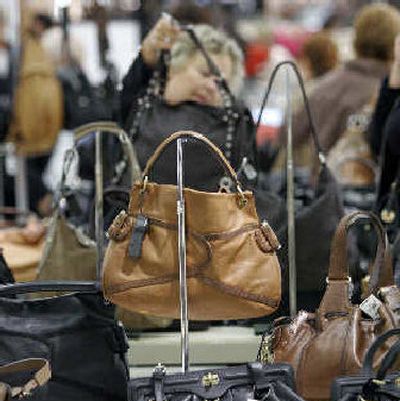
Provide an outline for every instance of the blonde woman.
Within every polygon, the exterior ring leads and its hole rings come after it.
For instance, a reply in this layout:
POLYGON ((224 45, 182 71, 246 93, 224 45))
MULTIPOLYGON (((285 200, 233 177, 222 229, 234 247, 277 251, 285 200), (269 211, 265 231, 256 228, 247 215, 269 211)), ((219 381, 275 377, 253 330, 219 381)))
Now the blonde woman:
MULTIPOLYGON (((174 131, 185 129, 198 131, 206 135, 220 148, 235 168, 239 168, 244 156, 254 164, 255 136, 254 126, 249 113, 237 100, 243 81, 243 55, 237 43, 223 32, 208 25, 198 25, 193 27, 194 34, 227 83, 228 90, 224 90, 219 83, 219 77, 214 74, 204 55, 191 36, 170 19, 165 17, 160 19, 143 41, 141 50, 124 79, 121 101, 121 117, 136 146, 140 163, 143 168, 148 158, 162 140, 174 131), (164 65, 160 55, 163 50, 170 53, 168 64, 164 65), (155 71, 162 73, 164 67, 166 81, 158 80, 155 71), (163 90, 153 93, 161 85, 163 90)), ((188 149, 189 164, 200 164, 202 172, 194 172, 193 184, 197 187, 208 188, 218 186, 217 176, 222 175, 195 151, 188 149)), ((167 167, 160 172, 162 180, 169 181, 173 179, 175 162, 172 155, 165 163, 167 167)), ((254 169, 246 169, 254 175, 254 169)))

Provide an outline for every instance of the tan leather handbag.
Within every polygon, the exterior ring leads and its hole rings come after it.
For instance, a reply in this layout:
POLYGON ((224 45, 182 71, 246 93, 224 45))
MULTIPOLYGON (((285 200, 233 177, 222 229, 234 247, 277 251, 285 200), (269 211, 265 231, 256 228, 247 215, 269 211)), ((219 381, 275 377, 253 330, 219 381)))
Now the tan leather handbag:
MULTIPOLYGON (((288 362, 294 366, 298 393, 308 400, 329 400, 331 382, 335 377, 359 373, 366 352, 374 339, 386 331, 400 325, 400 293, 398 288, 393 285, 393 274, 389 263, 385 263, 386 239, 383 227, 375 215, 364 212, 354 212, 341 220, 332 243, 328 282, 327 288, 319 308, 314 314, 302 311, 291 321, 287 317, 276 320, 272 335, 264 338, 260 350, 261 360, 266 360, 268 355, 276 362, 288 362), (347 228, 357 220, 365 217, 369 218, 377 231, 379 240, 375 262, 370 273, 369 297, 360 305, 352 305, 349 301, 349 286, 346 236, 347 228)), ((376 361, 377 365, 387 350, 382 348, 379 357, 376 361)))
POLYGON ((267 223, 260 223, 256 212, 253 193, 242 191, 235 173, 219 149, 201 134, 188 131, 180 131, 167 138, 157 149, 146 165, 142 181, 132 187, 129 209, 116 217, 108 232, 110 239, 104 261, 103 287, 106 298, 129 310, 160 316, 179 318, 179 297, 177 239, 177 217, 176 186, 149 182, 148 178, 154 164, 168 146, 180 138, 202 142, 216 157, 235 184, 237 193, 207 192, 184 188, 186 210, 189 317, 194 320, 236 319, 268 315, 278 308, 281 292, 280 267, 275 252, 279 245, 273 232, 267 223))

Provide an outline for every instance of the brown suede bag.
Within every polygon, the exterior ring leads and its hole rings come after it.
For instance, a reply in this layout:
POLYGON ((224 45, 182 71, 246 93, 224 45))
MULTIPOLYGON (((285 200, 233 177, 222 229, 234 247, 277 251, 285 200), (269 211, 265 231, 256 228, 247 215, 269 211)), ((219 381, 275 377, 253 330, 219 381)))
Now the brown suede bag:
POLYGON ((159 316, 179 318, 179 291, 177 241, 177 186, 148 182, 148 176, 154 164, 166 148, 179 138, 203 142, 222 165, 237 189, 237 193, 207 192, 184 188, 186 215, 188 308, 190 320, 201 320, 239 319, 267 315, 275 311, 279 305, 281 292, 280 266, 274 251, 280 246, 273 232, 267 223, 260 223, 256 211, 253 193, 242 191, 236 175, 220 150, 201 134, 187 131, 179 131, 162 142, 148 162, 144 172, 142 182, 134 185, 131 194, 129 210, 116 217, 108 232, 110 239, 104 261, 103 287, 106 298, 118 305, 130 310, 159 316), (146 220, 146 228, 139 225, 146 220))
MULTIPOLYGON (((287 317, 276 320, 272 335, 264 338, 260 348, 260 359, 264 360, 268 356, 275 362, 288 362, 295 368, 297 392, 307 400, 328 400, 330 396, 330 387, 334 378, 358 373, 362 365, 364 355, 374 340, 388 330, 400 326, 400 293, 398 288, 393 285, 393 274, 390 264, 385 262, 386 248, 386 237, 379 219, 371 213, 355 212, 346 216, 341 220, 332 243, 327 289, 319 307, 315 314, 302 311, 291 321, 287 317), (379 240, 376 258, 370 273, 369 297, 372 293, 381 302, 376 319, 367 318, 359 305, 354 305, 349 302, 349 283, 347 257, 347 228, 357 220, 366 217, 370 219, 378 234, 379 240)), ((391 344, 386 344, 386 348, 382 347, 375 363, 378 364, 391 344)))

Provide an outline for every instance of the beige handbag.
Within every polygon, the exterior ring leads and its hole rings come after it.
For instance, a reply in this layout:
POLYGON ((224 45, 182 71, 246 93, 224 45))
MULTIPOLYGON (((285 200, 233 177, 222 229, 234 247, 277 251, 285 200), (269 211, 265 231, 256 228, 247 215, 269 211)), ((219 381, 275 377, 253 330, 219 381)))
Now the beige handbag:
POLYGON ((267 223, 261 223, 257 215, 253 193, 241 190, 236 174, 220 150, 201 134, 181 130, 163 141, 148 162, 141 181, 132 187, 129 209, 116 217, 109 230, 110 241, 104 258, 103 287, 105 297, 116 304, 133 311, 174 318, 179 318, 179 293, 177 239, 176 186, 149 182, 148 178, 154 164, 166 148, 179 138, 184 138, 205 144, 235 184, 236 193, 208 192, 185 188, 187 243, 189 318, 195 320, 239 319, 267 315, 276 310, 280 302, 281 290, 280 266, 274 250, 280 247, 275 235, 267 223))
POLYGON ((70 168, 73 159, 76 152, 71 149, 66 152, 64 161, 62 177, 60 185, 60 200, 58 201, 48 229, 43 257, 39 265, 38 280, 48 280, 91 281, 96 280, 96 243, 79 229, 68 223, 63 213, 62 206, 65 193, 65 182, 66 174, 70 168))

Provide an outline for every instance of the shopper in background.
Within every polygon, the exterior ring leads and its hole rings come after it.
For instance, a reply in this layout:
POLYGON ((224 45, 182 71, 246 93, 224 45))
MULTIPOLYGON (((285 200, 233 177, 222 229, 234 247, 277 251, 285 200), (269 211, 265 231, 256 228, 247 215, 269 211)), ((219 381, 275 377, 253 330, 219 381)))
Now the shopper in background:
POLYGON ((27 27, 22 39, 22 55, 13 108, 13 115, 8 140, 14 142, 18 153, 27 157, 28 191, 30 209, 42 215, 48 215, 51 211, 51 195, 44 184, 42 176, 62 125, 63 115, 63 109, 62 90, 55 73, 55 66, 51 59, 42 46, 41 40, 44 32, 52 26, 52 19, 46 14, 36 14, 27 27))
MULTIPOLYGON (((224 153, 235 169, 239 168, 245 154, 254 166, 255 157, 255 143, 254 126, 249 112, 237 100, 243 81, 243 55, 236 42, 224 33, 208 25, 195 25, 193 29, 196 36, 226 81, 232 97, 218 84, 218 76, 212 72, 204 56, 192 38, 170 19, 164 16, 149 33, 143 42, 140 54, 134 62, 123 81, 122 102, 122 114, 123 122, 136 147, 140 164, 143 169, 146 161, 165 137, 176 131, 186 129, 198 131, 209 137, 224 153), (157 85, 166 87, 163 94, 150 95, 150 100, 143 100, 143 96, 148 93, 149 83, 157 79, 153 77, 156 70, 162 75, 165 70, 165 86, 162 81, 157 85), (170 50, 170 59, 167 66, 160 56, 161 50, 170 50), (231 114, 227 113, 227 107, 233 107, 231 114), (231 106, 227 106, 227 101, 231 102, 231 106)), ((202 158, 201 149, 187 151, 187 158, 193 165, 196 158, 201 165, 201 169, 197 168, 196 172, 187 172, 186 185, 191 186, 189 179, 196 188, 212 190, 222 177, 211 161, 207 161, 207 151, 202 158)), ((175 168, 170 163, 174 157, 170 154, 160 177, 161 181, 169 182, 175 168)))
MULTIPOLYGON (((345 63, 343 67, 328 74, 317 83, 310 96, 310 105, 314 118, 315 125, 323 150, 328 151, 336 142, 345 130, 348 117, 370 102, 379 85, 380 80, 386 75, 393 57, 393 46, 396 35, 400 32, 400 13, 395 7, 384 4, 374 4, 363 7, 356 17, 354 24, 355 30, 354 48, 356 55, 355 59, 345 63)), ((310 138, 310 129, 304 106, 293 116, 293 138, 295 148, 304 143, 310 138)), ((281 131, 281 143, 285 142, 286 130, 281 131)))
POLYGON ((389 75, 383 80, 370 128, 370 141, 371 147, 375 155, 379 160, 381 168, 381 174, 379 182, 377 197, 377 208, 378 212, 385 205, 392 182, 399 176, 400 146, 400 138, 399 134, 400 118, 400 34, 396 38, 394 48, 394 60, 389 75))
MULTIPOLYGON (((305 81, 305 88, 308 96, 312 96, 313 92, 328 73, 336 69, 339 63, 339 57, 337 45, 331 38, 327 32, 322 31, 310 35, 305 41, 302 46, 297 61, 301 69, 303 77, 305 81)), ((304 167, 308 169, 312 166, 315 153, 314 146, 310 137, 305 139, 304 143, 296 147, 293 155, 295 165, 299 167, 304 167)), ((277 156, 273 166, 273 170, 280 170, 284 167, 286 158, 286 149, 281 148, 277 156)), ((299 88, 295 93, 293 101, 294 112, 302 112, 304 105, 303 97, 299 88)), ((281 135, 286 135, 286 130, 285 128, 281 135)), ((261 148, 260 153, 264 150, 261 148)))
MULTIPOLYGON (((167 18, 161 18, 143 41, 140 53, 131 66, 123 81, 123 88, 121 98, 122 120, 125 121, 135 102, 146 89, 159 60, 161 50, 171 50, 171 63, 165 93, 165 100, 169 103, 175 105, 185 101, 192 101, 215 106, 221 103, 214 77, 210 75, 203 57, 197 50, 192 40, 167 18)), ((225 35, 208 25, 202 25, 199 29, 199 38, 204 44, 206 51, 210 52, 214 61, 227 81, 233 92, 237 94, 242 84, 243 74, 242 55, 237 45, 225 35)))

